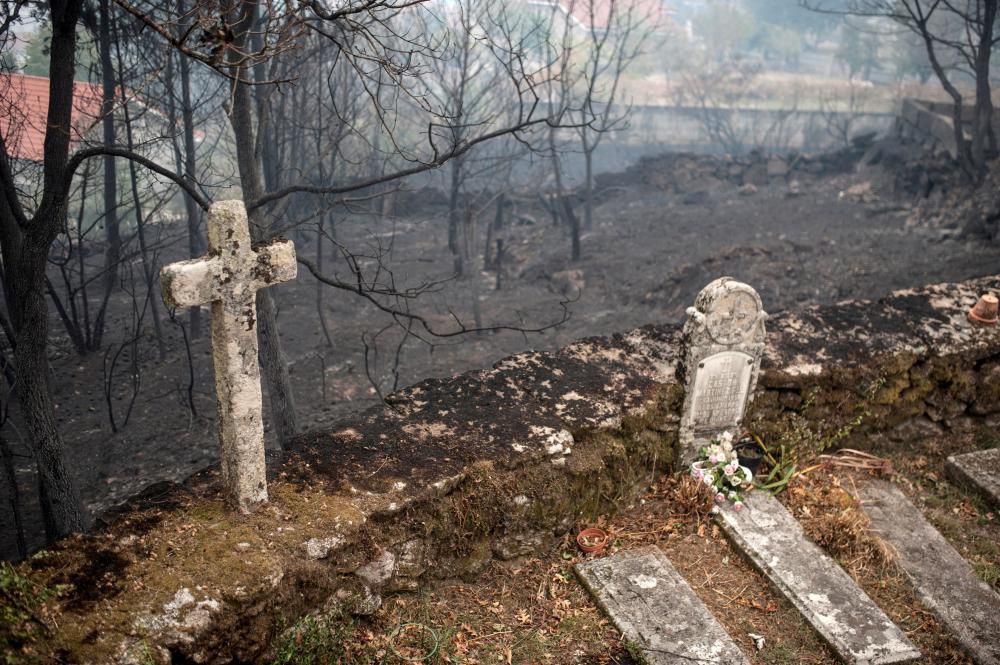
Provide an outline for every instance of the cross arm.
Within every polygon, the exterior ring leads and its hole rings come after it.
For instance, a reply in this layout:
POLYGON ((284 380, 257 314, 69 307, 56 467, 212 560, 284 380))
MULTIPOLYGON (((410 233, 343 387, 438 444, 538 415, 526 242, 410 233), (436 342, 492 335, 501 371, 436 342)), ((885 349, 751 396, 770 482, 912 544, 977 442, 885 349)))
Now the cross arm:
POLYGON ((201 257, 201 258, 183 261, 164 266, 160 273, 161 291, 165 304, 175 307, 190 307, 204 305, 217 298, 218 279, 221 269, 221 260, 217 257, 201 257))
POLYGON ((253 269, 254 290, 264 288, 279 283, 293 280, 297 274, 297 263, 294 245, 290 240, 276 239, 267 244, 254 247, 253 251, 256 255, 256 262, 253 269))

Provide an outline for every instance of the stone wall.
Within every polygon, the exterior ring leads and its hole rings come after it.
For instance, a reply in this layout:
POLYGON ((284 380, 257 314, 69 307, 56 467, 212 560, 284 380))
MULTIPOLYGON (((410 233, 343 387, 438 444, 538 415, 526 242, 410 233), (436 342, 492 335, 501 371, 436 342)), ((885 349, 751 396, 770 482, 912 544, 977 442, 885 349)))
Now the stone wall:
MULTIPOLYGON (((321 607, 359 613, 374 611, 384 593, 415 588, 427 577, 473 576, 493 557, 510 558, 543 550, 569 530, 592 517, 626 504, 660 472, 673 469, 683 391, 678 376, 680 326, 649 326, 613 337, 582 340, 554 353, 523 353, 451 380, 427 380, 391 396, 387 403, 341 423, 337 428, 301 435, 281 458, 269 460, 272 502, 247 518, 224 510, 213 470, 206 470, 181 487, 156 488, 120 510, 111 524, 95 534, 69 539, 19 568, 38 583, 74 585, 62 595, 56 631, 49 642, 65 661, 99 663, 252 662, 264 660, 269 642, 300 615, 321 607)), ((768 442, 790 437, 804 446, 836 445, 850 435, 854 447, 884 435, 910 442, 919 429, 955 427, 1000 415, 1000 330, 972 327, 965 315, 982 291, 1000 291, 1000 277, 898 292, 876 302, 851 302, 778 314, 768 322, 768 341, 752 420, 768 442)))
MULTIPOLYGON (((903 138, 913 140, 924 145, 934 152, 942 152, 954 159, 959 158, 955 140, 952 104, 907 98, 903 100, 896 128, 898 134, 903 138)), ((968 105, 963 107, 962 120, 967 136, 974 120, 974 107, 968 105)), ((1000 109, 993 116, 994 126, 1000 125, 1000 109)))

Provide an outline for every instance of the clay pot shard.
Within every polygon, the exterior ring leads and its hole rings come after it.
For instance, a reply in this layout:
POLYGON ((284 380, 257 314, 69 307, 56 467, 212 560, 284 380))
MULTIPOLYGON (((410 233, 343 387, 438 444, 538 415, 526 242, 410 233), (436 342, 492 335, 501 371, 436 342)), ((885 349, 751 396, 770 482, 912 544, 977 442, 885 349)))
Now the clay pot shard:
POLYGON ((968 312, 968 319, 974 323, 985 325, 996 325, 998 321, 998 297, 992 294, 988 293, 981 296, 975 306, 968 312))
POLYGON ((593 527, 584 529, 580 531, 576 538, 578 546, 584 553, 600 553, 605 549, 609 541, 609 537, 608 533, 601 529, 593 527))

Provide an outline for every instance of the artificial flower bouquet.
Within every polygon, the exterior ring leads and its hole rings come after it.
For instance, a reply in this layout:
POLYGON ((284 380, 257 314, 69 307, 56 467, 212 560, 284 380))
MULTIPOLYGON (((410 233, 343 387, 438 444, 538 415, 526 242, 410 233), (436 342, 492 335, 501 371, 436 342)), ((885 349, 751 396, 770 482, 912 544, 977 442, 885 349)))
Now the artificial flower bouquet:
POLYGON ((721 504, 727 501, 732 502, 734 510, 739 511, 744 507, 742 492, 753 488, 753 472, 748 468, 740 464, 737 453, 733 446, 734 435, 726 431, 700 449, 698 460, 691 464, 691 475, 714 490, 716 503, 721 504))

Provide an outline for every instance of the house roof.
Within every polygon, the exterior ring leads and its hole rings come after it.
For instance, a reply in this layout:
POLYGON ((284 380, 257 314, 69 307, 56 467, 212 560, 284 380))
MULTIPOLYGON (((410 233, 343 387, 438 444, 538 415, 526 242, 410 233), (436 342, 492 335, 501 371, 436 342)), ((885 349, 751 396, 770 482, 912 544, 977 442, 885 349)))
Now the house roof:
MULTIPOLYGON (((0 133, 3 137, 10 158, 39 162, 43 161, 43 149, 49 101, 49 78, 16 74, 1 74, 0 79, 0 133)), ((80 141, 100 119, 102 91, 101 86, 77 81, 74 85, 74 97, 71 124, 71 138, 74 143, 80 141)))

